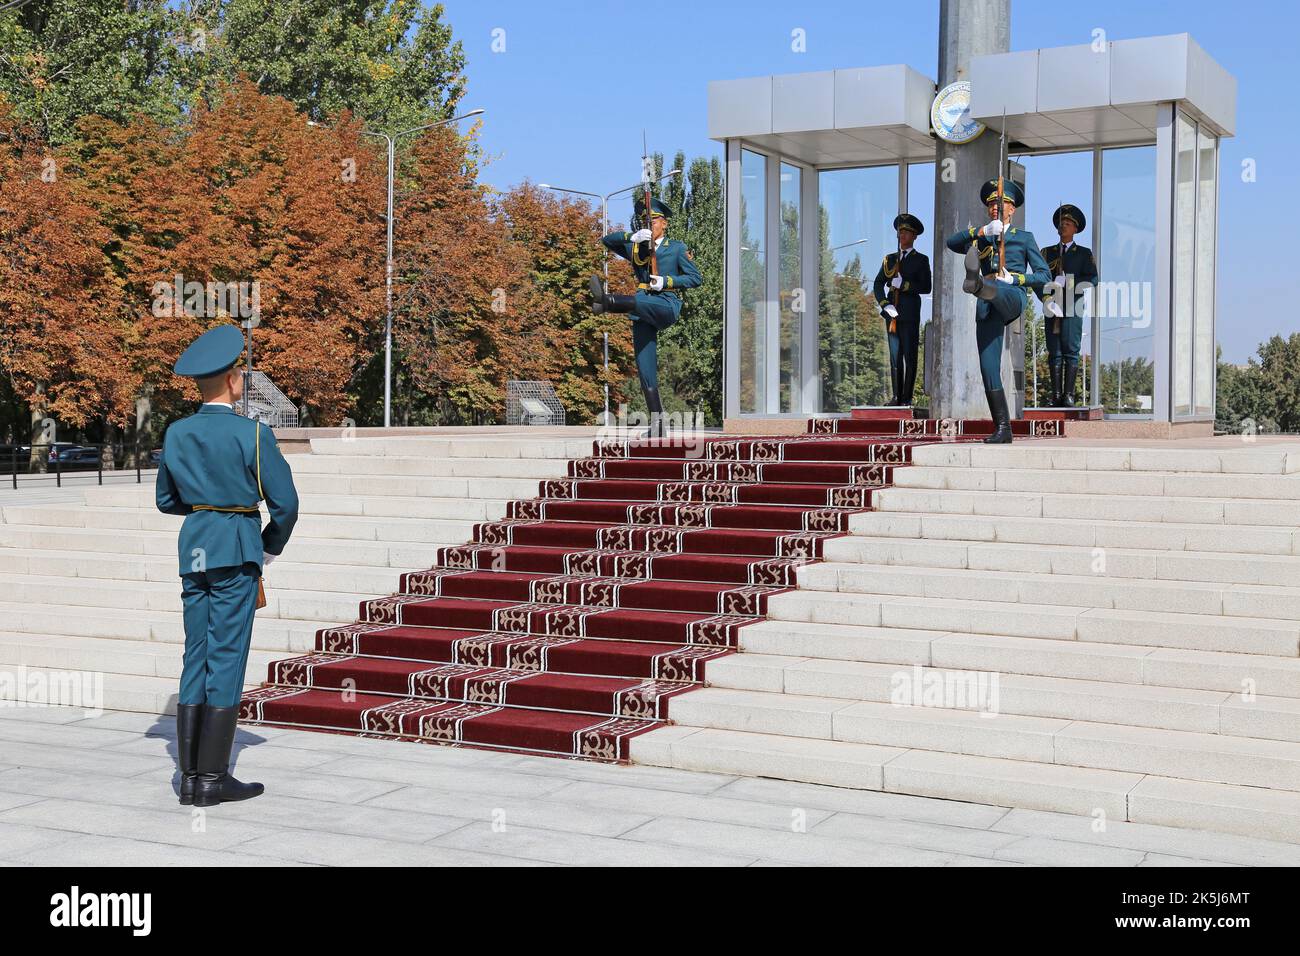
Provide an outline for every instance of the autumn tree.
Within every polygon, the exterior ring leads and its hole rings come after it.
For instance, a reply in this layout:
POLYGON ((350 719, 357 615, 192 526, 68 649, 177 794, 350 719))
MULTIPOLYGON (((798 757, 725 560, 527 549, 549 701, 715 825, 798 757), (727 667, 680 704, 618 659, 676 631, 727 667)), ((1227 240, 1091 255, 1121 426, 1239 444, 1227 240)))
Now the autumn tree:
POLYGON ((103 248, 109 237, 77 181, 61 172, 62 157, 44 146, 31 128, 15 123, 10 105, 0 97, 0 367, 9 380, 9 388, 30 410, 32 443, 47 442, 53 438, 44 422, 54 420, 80 426, 95 417, 124 419, 132 401, 136 382, 120 360, 126 328, 117 293, 104 266, 103 248))
POLYGON ((112 238, 105 248, 126 293, 131 318, 127 360, 160 411, 176 411, 196 396, 191 383, 170 374, 171 363, 190 340, 212 324, 253 318, 209 306, 193 309, 165 294, 176 283, 256 284, 259 311, 254 336, 255 363, 316 420, 335 423, 352 410, 347 390, 360 359, 364 328, 382 314, 384 166, 354 120, 345 117, 336 127, 311 127, 288 101, 259 94, 245 79, 225 89, 212 109, 199 105, 181 131, 162 129, 143 116, 127 127, 92 117, 82 125, 75 168, 84 179, 112 238))
POLYGON ((600 213, 584 201, 553 195, 526 182, 501 196, 500 208, 509 229, 509 237, 526 255, 537 307, 545 321, 536 348, 553 353, 555 391, 574 423, 596 422, 604 407, 604 333, 610 333, 610 404, 613 411, 626 399, 626 370, 632 366, 630 326, 625 316, 612 314, 594 315, 590 309, 589 278, 602 272, 602 247, 598 241, 601 225, 600 213))
POLYGON ((562 355, 568 344, 565 335, 547 336, 546 294, 532 287, 528 254, 521 245, 511 243, 508 226, 487 186, 478 182, 479 155, 472 139, 444 126, 423 133, 412 148, 401 183, 396 244, 395 393, 395 417, 407 424, 485 423, 500 420, 504 412, 504 383, 507 378, 552 378, 557 368, 555 349, 562 355))

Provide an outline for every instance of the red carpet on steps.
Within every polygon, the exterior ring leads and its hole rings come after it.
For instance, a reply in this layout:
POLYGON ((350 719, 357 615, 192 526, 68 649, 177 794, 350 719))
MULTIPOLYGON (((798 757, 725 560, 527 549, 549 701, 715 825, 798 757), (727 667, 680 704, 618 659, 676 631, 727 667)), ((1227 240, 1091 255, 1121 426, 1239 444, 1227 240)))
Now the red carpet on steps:
MULTIPOLYGON (((241 698, 241 719, 251 722, 610 761, 627 759, 629 739, 668 720, 671 698, 703 684, 708 659, 734 652, 740 628, 765 617, 768 597, 795 586, 795 569, 820 558, 823 541, 846 532, 851 513, 872 508, 872 495, 910 462, 912 446, 926 442, 976 440, 990 432, 989 421, 813 419, 806 435, 776 438, 709 438, 595 442, 592 457, 569 461, 569 478, 540 482, 539 497, 511 502, 505 519, 476 525, 473 543, 439 549, 435 568, 401 575, 397 594, 362 602, 358 622, 318 631, 315 652, 271 664, 266 683, 241 698)), ((1057 435, 1058 421, 1015 422, 1019 434, 1057 435)))

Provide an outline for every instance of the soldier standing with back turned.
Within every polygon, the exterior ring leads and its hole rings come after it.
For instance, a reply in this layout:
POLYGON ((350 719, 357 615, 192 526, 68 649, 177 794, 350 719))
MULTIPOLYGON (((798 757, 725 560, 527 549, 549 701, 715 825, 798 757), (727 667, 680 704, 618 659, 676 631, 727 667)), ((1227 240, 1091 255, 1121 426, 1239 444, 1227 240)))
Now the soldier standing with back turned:
POLYGON ((205 332, 184 351, 173 368, 177 375, 195 378, 204 402, 196 414, 173 423, 167 430, 156 485, 157 508, 164 513, 185 516, 178 541, 185 635, 185 647, 177 714, 177 740, 181 775, 180 804, 205 807, 258 796, 264 791, 260 783, 241 783, 228 772, 262 571, 286 546, 298 515, 298 499, 290 470, 269 427, 239 415, 234 407, 243 394, 243 370, 236 368, 245 343, 238 326, 222 325, 205 332), (261 528, 259 501, 267 501, 270 522, 261 528))

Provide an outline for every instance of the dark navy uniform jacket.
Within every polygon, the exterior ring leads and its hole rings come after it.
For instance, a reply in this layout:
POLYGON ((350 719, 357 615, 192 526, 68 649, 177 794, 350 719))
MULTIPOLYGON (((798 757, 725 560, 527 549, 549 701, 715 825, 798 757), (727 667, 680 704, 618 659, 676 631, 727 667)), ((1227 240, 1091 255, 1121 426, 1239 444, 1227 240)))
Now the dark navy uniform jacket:
MULTIPOLYGON (((902 257, 901 272, 903 283, 898 292, 896 306, 900 320, 919 320, 921 311, 921 296, 931 292, 932 282, 930 262, 924 254, 913 249, 902 257)), ((881 307, 894 302, 894 289, 888 284, 896 273, 895 263, 899 255, 897 251, 886 255, 876 276, 873 287, 874 296, 881 307)))

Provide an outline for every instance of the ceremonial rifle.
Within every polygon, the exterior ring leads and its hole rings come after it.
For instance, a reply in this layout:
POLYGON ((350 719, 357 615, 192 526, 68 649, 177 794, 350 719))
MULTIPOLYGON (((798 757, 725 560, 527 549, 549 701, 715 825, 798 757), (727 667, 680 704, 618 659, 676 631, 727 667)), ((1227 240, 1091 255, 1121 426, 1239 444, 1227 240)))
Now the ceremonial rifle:
MULTIPOLYGON (((1056 262, 1056 267, 1060 274, 1064 274, 1064 253, 1063 243, 1058 234, 1058 258, 1056 262)), ((1055 316, 1053 323, 1053 334, 1059 335, 1061 330, 1061 316, 1055 316)), ((1062 301, 1057 303, 1059 308, 1063 309, 1064 294, 1065 290, 1063 286, 1057 286, 1062 301)), ((1056 219, 1058 223, 1062 220, 1060 213, 1064 203, 1059 201, 1056 219)), ((1054 302, 1059 296, 1053 295, 1054 302)), ((1054 270, 1053 277, 1057 274, 1054 270)))
MULTIPOLYGON (((896 231, 896 252, 895 275, 899 277, 901 283, 901 241, 897 239, 897 229, 896 231)), ((897 313, 901 286, 892 290, 892 303, 896 313, 897 313)), ((897 327, 897 315, 889 320, 888 331, 895 334, 897 327)))
MULTIPOLYGON (((1004 185, 1004 177, 1006 150, 1006 115, 1004 106, 999 148, 999 166, 997 192, 999 221, 1003 221, 1005 200, 1004 185)), ((999 233, 998 256, 998 273, 1006 271, 1005 250, 1005 239, 1006 223, 1002 222, 1004 228, 999 233)))
POLYGON ((650 251, 651 275, 658 275, 657 252, 652 227, 653 220, 651 203, 652 197, 651 185, 652 181, 651 170, 646 141, 645 131, 643 129, 643 171, 645 228, 651 229, 652 235, 649 241, 650 251))

